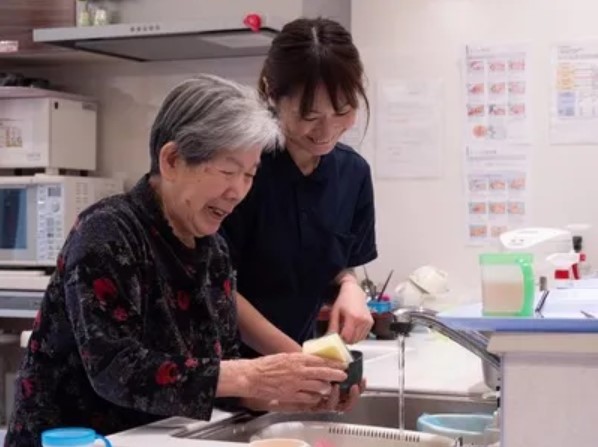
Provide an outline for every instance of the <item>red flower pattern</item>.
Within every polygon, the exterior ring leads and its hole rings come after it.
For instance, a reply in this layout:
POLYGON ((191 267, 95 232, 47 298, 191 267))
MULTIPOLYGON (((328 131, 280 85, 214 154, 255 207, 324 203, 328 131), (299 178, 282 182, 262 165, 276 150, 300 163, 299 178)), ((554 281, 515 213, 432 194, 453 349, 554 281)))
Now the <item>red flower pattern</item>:
POLYGON ((197 252, 192 264, 202 269, 191 275, 184 265, 190 262, 163 240, 155 244, 150 232, 152 224, 164 235, 170 231, 155 201, 154 191, 147 183, 129 195, 115 196, 84 212, 77 231, 72 232, 56 264, 57 275, 53 275, 41 311, 35 318, 35 330, 29 344, 30 361, 22 365, 17 387, 18 395, 7 435, 7 446, 36 445, 45 420, 60 420, 65 425, 82 424, 102 433, 122 431, 144 424, 155 418, 142 411, 135 412, 100 398, 98 393, 147 403, 152 414, 171 415, 183 413, 200 417, 212 407, 214 380, 218 370, 212 367, 217 354, 227 358, 238 356, 237 328, 232 300, 225 298, 224 285, 227 278, 233 278, 225 247, 213 241, 197 252), (121 348, 123 341, 119 335, 126 334, 136 341, 152 346, 151 351, 128 352, 126 362, 108 362, 107 354, 121 348), (86 371, 101 370, 115 381, 96 381, 94 389, 86 371), (64 292, 68 290, 86 291, 82 300, 67 299, 64 292), (68 375, 69 400, 56 394, 68 375), (71 254, 83 260, 71 273, 62 263, 71 265, 71 254), (188 374, 200 370, 201 374, 179 387, 188 374), (200 303, 208 300, 215 311, 210 315, 200 303), (174 343, 169 334, 179 333, 184 343, 174 343), (78 346, 71 342, 73 337, 86 342, 78 346), (108 224, 113 216, 118 222, 117 228, 108 224), (166 390, 173 399, 159 398, 166 390), (179 295, 178 290, 186 290, 189 296, 179 295), (44 356, 50 348, 56 355, 44 356), (173 356, 164 359, 164 352, 173 356), (127 241, 124 245, 113 241, 127 241), (219 332, 212 330, 215 323, 219 332), (148 213, 153 223, 148 223, 148 213), (121 387, 123 383, 134 385, 121 387))
POLYGON ((34 393, 34 386, 33 382, 29 379, 23 379, 21 383, 22 395, 23 393, 24 398, 30 398, 34 393))
POLYGON ((185 362, 185 366, 190 369, 194 369, 198 367, 199 363, 197 359, 198 358, 194 358, 190 357, 185 362))
POLYGON ((100 278, 93 281, 93 288, 95 295, 100 302, 105 303, 109 300, 114 298, 117 294, 117 289, 113 281, 109 278, 100 278))
POLYGON ((36 314, 36 316, 33 323, 33 330, 35 330, 39 329, 41 322, 41 311, 37 310, 39 311, 36 314))
POLYGON ((161 386, 165 386, 176 382, 178 378, 178 367, 174 362, 170 361, 166 361, 161 364, 156 373, 156 383, 161 386))
POLYGON ((65 261, 63 256, 61 255, 59 255, 57 259, 57 269, 60 274, 64 273, 65 267, 65 261))
POLYGON ((226 279, 224 282, 223 286, 225 294, 227 297, 232 298, 232 290, 231 281, 230 279, 226 279))
POLYGON ((30 343, 30 348, 32 353, 36 353, 39 349, 39 343, 37 340, 33 340, 33 338, 30 343))
POLYGON ((84 363, 87 363, 90 359, 91 358, 90 354, 88 350, 82 350, 81 353, 81 358, 84 363))
POLYGON ((222 358, 222 346, 220 342, 221 341, 216 341, 214 345, 214 350, 216 354, 217 357, 222 358))
POLYGON ((113 312, 113 318, 118 321, 123 322, 127 320, 128 318, 128 314, 126 310, 125 309, 121 307, 117 307, 113 312))
POLYGON ((178 291, 177 296, 177 303, 180 310, 186 311, 189 309, 190 301, 190 296, 188 292, 184 291, 178 291))

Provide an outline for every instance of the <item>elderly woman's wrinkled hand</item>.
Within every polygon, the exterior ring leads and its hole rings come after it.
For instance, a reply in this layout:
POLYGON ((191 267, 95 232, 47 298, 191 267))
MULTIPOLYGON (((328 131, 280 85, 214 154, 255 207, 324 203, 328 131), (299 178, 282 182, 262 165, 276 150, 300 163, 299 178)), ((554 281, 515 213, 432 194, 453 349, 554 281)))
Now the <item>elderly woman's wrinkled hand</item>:
POLYGON ((340 362, 320 358, 315 356, 298 353, 286 353, 261 357, 251 361, 251 371, 249 372, 251 389, 251 398, 269 401, 285 402, 291 404, 302 404, 315 407, 321 400, 322 396, 332 395, 333 389, 333 383, 341 382, 347 378, 344 365, 340 362))
POLYGON ((347 394, 341 396, 337 404, 334 409, 335 411, 342 412, 350 411, 354 407, 360 396, 365 391, 366 387, 366 382, 363 378, 359 385, 353 385, 350 390, 347 394))
POLYGON ((257 399, 245 401, 245 405, 255 410, 286 412, 308 412, 312 413, 319 412, 343 412, 350 411, 355 405, 360 396, 365 390, 366 385, 365 380, 359 385, 354 385, 349 392, 341 394, 339 385, 332 386, 332 392, 328 395, 317 396, 318 400, 315 404, 306 403, 292 402, 276 399, 268 401, 257 399))
POLYGON ((322 396, 318 404, 309 408, 304 407, 302 411, 317 412, 338 412, 340 413, 350 411, 355 405, 360 396, 365 390, 365 382, 364 380, 358 385, 353 385, 347 393, 341 393, 339 385, 334 385, 332 393, 327 396, 322 396))
POLYGON ((323 396, 320 403, 308 411, 323 412, 321 411, 336 412, 343 412, 350 411, 355 405, 360 396, 365 390, 366 384, 364 379, 359 385, 353 385, 350 389, 348 393, 341 393, 339 385, 334 385, 333 392, 328 396, 323 396))

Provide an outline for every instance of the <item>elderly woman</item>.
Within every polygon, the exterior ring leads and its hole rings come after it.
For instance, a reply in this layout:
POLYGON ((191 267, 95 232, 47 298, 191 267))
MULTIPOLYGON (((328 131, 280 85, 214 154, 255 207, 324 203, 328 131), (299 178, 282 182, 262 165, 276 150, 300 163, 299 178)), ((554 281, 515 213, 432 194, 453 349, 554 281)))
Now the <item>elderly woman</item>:
POLYGON ((333 407, 339 393, 330 384, 347 378, 340 364, 297 353, 268 356, 254 360, 239 360, 234 292, 235 284, 225 242, 216 234, 222 221, 249 192, 263 148, 275 148, 279 137, 278 125, 254 90, 214 76, 204 75, 177 86, 166 98, 152 127, 150 145, 151 169, 129 193, 109 198, 83 211, 70 234, 59 257, 55 273, 46 292, 17 380, 16 402, 6 441, 6 446, 40 446, 40 433, 47 428, 61 426, 88 426, 105 435, 174 415, 209 420, 214 405, 223 398, 259 409, 333 407))

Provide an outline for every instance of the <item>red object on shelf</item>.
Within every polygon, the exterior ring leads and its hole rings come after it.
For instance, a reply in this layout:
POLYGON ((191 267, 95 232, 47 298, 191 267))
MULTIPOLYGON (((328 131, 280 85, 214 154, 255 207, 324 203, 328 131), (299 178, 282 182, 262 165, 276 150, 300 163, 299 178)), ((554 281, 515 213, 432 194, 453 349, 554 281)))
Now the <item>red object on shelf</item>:
POLYGON ((253 32, 258 32, 260 29, 262 25, 262 18, 257 14, 251 13, 253 14, 248 14, 243 21, 244 25, 245 25, 250 28, 253 32))
POLYGON ((580 279, 579 268, 579 264, 577 263, 575 264, 573 264, 571 268, 572 269, 573 279, 578 280, 580 279))
POLYGON ((570 279, 570 271, 568 270, 555 270, 554 274, 554 278, 557 279, 570 279))

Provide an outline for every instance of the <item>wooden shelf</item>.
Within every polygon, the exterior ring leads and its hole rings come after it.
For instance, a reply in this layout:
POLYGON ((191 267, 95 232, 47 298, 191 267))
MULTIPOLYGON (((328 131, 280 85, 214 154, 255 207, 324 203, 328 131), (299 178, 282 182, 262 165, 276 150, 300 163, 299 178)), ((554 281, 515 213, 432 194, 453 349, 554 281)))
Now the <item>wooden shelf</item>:
POLYGON ((23 66, 69 63, 104 61, 108 58, 56 47, 33 41, 33 29, 60 27, 71 27, 75 25, 76 7, 76 0, 0 0, 0 41, 18 42, 18 51, 10 53, 0 51, 0 71, 6 71, 23 66))

